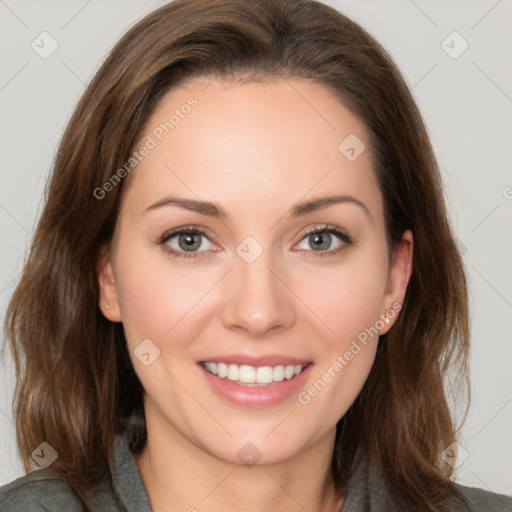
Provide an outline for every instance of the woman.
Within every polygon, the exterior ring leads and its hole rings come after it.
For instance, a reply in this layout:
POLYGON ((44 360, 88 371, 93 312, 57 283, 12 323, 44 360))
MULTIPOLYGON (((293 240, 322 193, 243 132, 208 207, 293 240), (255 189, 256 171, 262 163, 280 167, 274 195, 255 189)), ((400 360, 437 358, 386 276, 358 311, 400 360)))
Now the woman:
POLYGON ((442 382, 449 368, 457 367, 464 383, 469 341, 467 294, 463 268, 446 215, 439 174, 423 122, 408 89, 388 54, 360 27, 328 6, 310 1, 177 0, 153 12, 127 32, 98 71, 76 109, 59 148, 45 206, 22 277, 7 311, 7 332, 18 368, 17 440, 27 472, 33 459, 43 468, 0 489, 0 510, 278 510, 354 511, 365 510, 512 510, 510 498, 454 484, 445 450, 454 450, 455 432, 442 382))

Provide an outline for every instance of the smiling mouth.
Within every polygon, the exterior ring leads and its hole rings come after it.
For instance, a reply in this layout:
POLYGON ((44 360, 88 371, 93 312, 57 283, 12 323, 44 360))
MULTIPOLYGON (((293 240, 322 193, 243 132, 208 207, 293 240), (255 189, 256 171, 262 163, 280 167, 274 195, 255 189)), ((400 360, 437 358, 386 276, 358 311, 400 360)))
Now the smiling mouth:
POLYGON ((243 365, 209 362, 203 362, 201 363, 207 372, 221 379, 226 379, 242 386, 255 387, 269 386, 284 381, 288 381, 299 375, 308 364, 294 365, 286 365, 264 366, 256 367, 248 365, 243 365))

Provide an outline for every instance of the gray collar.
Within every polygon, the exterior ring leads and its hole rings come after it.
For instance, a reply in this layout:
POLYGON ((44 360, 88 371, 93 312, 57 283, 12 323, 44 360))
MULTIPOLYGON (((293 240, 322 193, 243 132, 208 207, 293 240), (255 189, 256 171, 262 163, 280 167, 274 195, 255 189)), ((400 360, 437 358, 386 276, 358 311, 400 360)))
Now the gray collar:
POLYGON ((151 512, 149 500, 145 489, 134 457, 128 446, 125 436, 116 435, 114 442, 114 470, 113 477, 114 487, 123 505, 127 512, 151 512))
MULTIPOLYGON (((125 436, 117 435, 114 442, 114 472, 113 477, 114 487, 122 504, 127 512, 151 512, 150 503, 134 458, 128 446, 125 436)), ((368 465, 365 459, 360 457, 357 462, 356 468, 347 486, 347 495, 342 512, 360 512, 372 510, 391 510, 389 498, 383 490, 380 484, 377 472, 373 470, 368 471, 368 465)), ((117 510, 114 504, 112 510, 117 510)), ((109 510, 104 508, 101 510, 109 510)))

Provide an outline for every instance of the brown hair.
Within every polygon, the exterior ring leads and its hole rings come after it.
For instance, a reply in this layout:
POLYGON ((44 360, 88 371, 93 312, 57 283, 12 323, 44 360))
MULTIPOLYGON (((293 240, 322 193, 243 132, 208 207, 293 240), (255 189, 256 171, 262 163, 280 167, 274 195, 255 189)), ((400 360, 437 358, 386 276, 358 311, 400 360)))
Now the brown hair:
MULTIPOLYGON (((450 500, 458 494, 449 467, 441 461, 441 451, 454 440, 455 432, 444 384, 450 369, 466 382, 469 339, 467 290, 463 267, 446 214, 440 175, 424 124, 408 88, 389 55, 365 30, 332 8, 311 0, 177 0, 150 13, 120 39, 85 91, 65 131, 57 153, 42 215, 19 283, 8 308, 5 327, 16 362, 17 384, 15 402, 18 447, 27 472, 30 467, 30 453, 45 440, 60 454, 50 468, 68 481, 86 503, 95 485, 112 469, 111 450, 115 434, 122 432, 125 420, 138 410, 143 425, 142 387, 129 360, 122 325, 107 321, 98 308, 99 294, 95 263, 100 247, 113 236, 124 179, 100 200, 94 194, 127 161, 150 113, 168 89, 198 76, 251 80, 291 77, 311 80, 330 89, 366 125, 374 157, 374 167, 384 200, 387 235, 391 250, 407 228, 414 236, 414 267, 399 319, 379 345, 375 363, 361 394, 338 424, 331 472, 341 492, 345 488, 356 452, 361 449, 380 470, 392 498, 405 509, 448 510, 450 500)), ((131 447, 139 451, 146 440, 143 427, 131 447)))

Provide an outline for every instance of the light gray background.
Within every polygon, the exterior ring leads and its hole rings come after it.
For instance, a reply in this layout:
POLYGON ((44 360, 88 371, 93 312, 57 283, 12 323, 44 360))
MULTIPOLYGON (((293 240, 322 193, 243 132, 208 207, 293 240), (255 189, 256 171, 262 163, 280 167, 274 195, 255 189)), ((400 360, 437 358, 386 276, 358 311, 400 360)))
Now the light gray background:
MULTIPOLYGON (((511 1, 380 0, 333 0, 328 3, 350 16, 370 31, 390 52, 403 72, 425 117, 444 176, 451 217, 463 252, 471 286, 473 342, 471 363, 473 387, 472 406, 459 440, 469 456, 457 469, 457 482, 512 495, 512 335, 512 241, 510 235, 512 204, 512 70, 511 1), (464 40, 470 45, 458 58, 453 58, 445 50, 455 55, 463 48, 464 40), (446 38, 455 30, 463 39, 453 36, 446 38)), ((163 3, 146 0, 74 0, 70 1, 0 0, 1 73, 0 78, 1 134, 0 243, 1 248, 0 307, 2 321, 7 303, 17 281, 42 203, 43 189, 60 136, 86 84, 116 41, 128 28, 145 14, 163 3), (58 49, 46 59, 41 58, 30 46, 44 30, 58 42, 58 49)), ((11 406, 14 378, 8 350, 0 378, 0 485, 23 474, 17 454, 11 406)))

